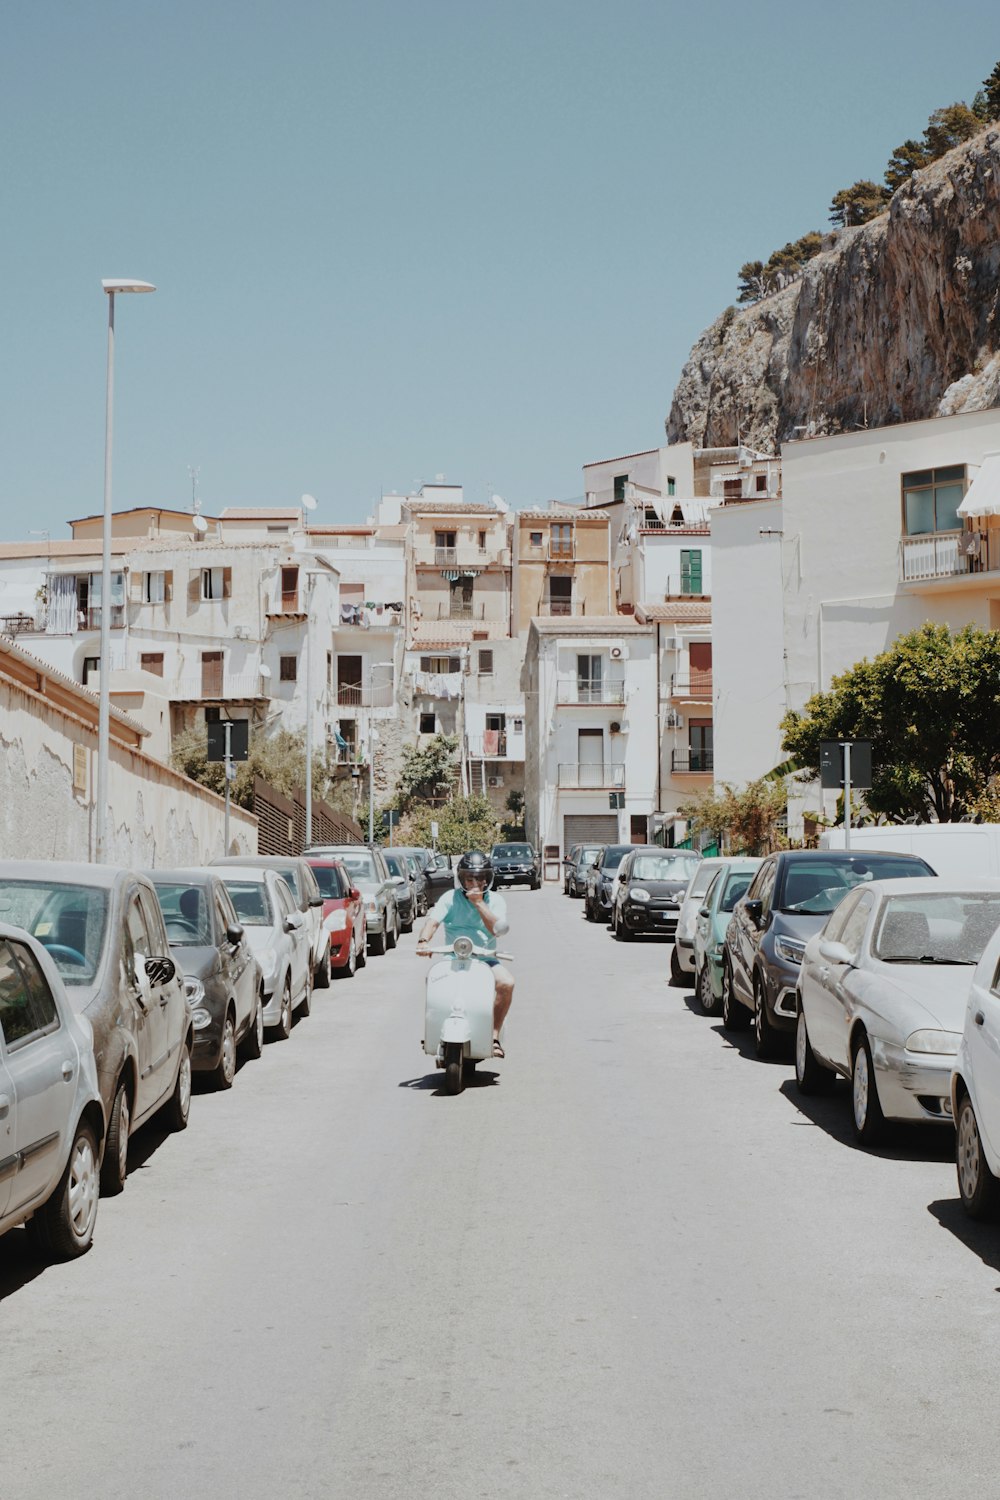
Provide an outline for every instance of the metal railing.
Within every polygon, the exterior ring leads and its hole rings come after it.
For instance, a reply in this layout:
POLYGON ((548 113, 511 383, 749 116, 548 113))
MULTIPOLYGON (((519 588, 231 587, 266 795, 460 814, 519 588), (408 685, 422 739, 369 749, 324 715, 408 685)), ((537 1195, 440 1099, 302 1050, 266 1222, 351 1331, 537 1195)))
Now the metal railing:
POLYGON ((33 616, 21 613, 0 616, 0 633, 10 637, 15 637, 20 634, 28 632, 34 632, 40 629, 44 630, 44 625, 38 627, 33 616))
POLYGON ((394 685, 390 683, 376 683, 373 687, 368 684, 339 683, 336 692, 336 702, 339 707, 392 707, 395 700, 394 685))
POLYGON ((684 751, 673 751, 671 757, 671 772, 676 773, 682 773, 701 774, 714 772, 714 750, 690 750, 684 751))
POLYGON ((449 547, 416 546, 412 552, 415 565, 424 567, 451 568, 468 568, 474 571, 481 571, 491 566, 510 566, 510 549, 502 545, 492 545, 488 542, 485 548, 472 545, 449 547))
POLYGON ((539 617, 582 617, 585 613, 585 601, 571 598, 545 598, 540 601, 537 612, 539 617))
POLYGON ((621 789, 625 787, 625 768, 623 764, 600 763, 595 764, 561 763, 558 766, 558 786, 563 789, 589 790, 610 788, 621 789))
MULTIPOLYGON (((506 759, 513 758, 507 753, 514 748, 505 731, 488 731, 483 734, 467 736, 468 750, 469 755, 475 758, 490 759, 506 759)), ((523 758, 523 747, 516 758, 523 758)))
POLYGON ((198 675, 170 679, 164 682, 163 691, 168 698, 178 701, 193 702, 201 701, 214 702, 232 700, 244 701, 271 698, 272 682, 258 673, 242 674, 227 674, 214 678, 198 675))
POLYGON ((577 678, 564 678, 557 681, 557 702, 561 705, 600 704, 613 705, 622 705, 625 701, 625 680, 606 680, 596 681, 589 679, 581 681, 577 678))
POLYGON ((912 581, 978 574, 1000 570, 1000 533, 992 529, 982 530, 971 528, 964 530, 900 537, 900 581, 912 581))
MULTIPOLYGON (((101 629, 101 606, 96 606, 86 609, 77 610, 77 629, 91 631, 101 629)), ((126 623, 126 609, 124 604, 112 604, 110 608, 110 625, 112 629, 123 628, 126 623)))
POLYGON ((711 699, 713 695, 713 681, 712 670, 694 670, 686 674, 676 673, 671 675, 671 696, 698 699, 711 699))

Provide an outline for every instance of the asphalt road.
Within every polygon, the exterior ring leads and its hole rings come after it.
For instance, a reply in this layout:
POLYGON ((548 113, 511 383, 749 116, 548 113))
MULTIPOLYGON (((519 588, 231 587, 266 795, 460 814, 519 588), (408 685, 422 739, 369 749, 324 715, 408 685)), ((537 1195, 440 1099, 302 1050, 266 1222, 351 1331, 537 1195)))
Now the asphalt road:
POLYGON ((125 1195, 102 1202, 94 1248, 81 1262, 42 1270, 29 1256, 22 1230, 0 1241, 0 1362, 6 1415, 0 1449, 1 1500, 182 1500, 203 1496, 257 1500, 468 1500, 472 1497, 828 1500, 992 1493, 1000 1457, 995 1409, 1000 1231, 969 1226, 958 1207, 949 1138, 906 1132, 878 1155, 851 1146, 846 1091, 801 1108, 788 1064, 759 1064, 666 982, 669 949, 652 940, 622 945, 582 919, 581 905, 549 890, 509 896, 518 983, 506 1056, 457 1099, 444 1096, 420 1049, 423 962, 413 956, 414 939, 316 998, 312 1016, 242 1069, 230 1094, 197 1094, 188 1131, 174 1138, 149 1127, 135 1138, 125 1195))

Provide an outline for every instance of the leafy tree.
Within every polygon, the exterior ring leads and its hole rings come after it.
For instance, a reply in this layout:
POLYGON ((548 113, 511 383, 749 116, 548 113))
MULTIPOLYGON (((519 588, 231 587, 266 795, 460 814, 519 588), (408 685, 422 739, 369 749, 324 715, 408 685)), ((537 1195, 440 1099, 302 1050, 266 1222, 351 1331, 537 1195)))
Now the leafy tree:
POLYGON ((501 823, 501 829, 502 837, 507 840, 523 839, 525 834, 524 816, 525 804, 524 792, 513 790, 508 793, 505 802, 505 806, 511 817, 501 823))
POLYGON ((404 750, 402 769, 399 776, 395 798, 391 804, 402 811, 408 810, 413 804, 446 794, 452 790, 455 782, 458 741, 456 737, 438 734, 425 747, 409 746, 404 750))
POLYGON ((850 187, 839 191, 834 197, 830 206, 830 221, 837 226, 848 227, 863 224, 883 211, 892 195, 887 188, 868 180, 859 180, 850 187))
POLYGON ((705 831, 721 846, 755 855, 762 855, 785 845, 786 841, 782 828, 787 812, 787 794, 784 783, 761 778, 738 790, 729 785, 723 785, 721 792, 707 792, 680 806, 678 810, 694 831, 705 831))
POLYGON ((798 275, 803 267, 822 247, 822 236, 817 232, 810 232, 794 242, 789 242, 780 249, 773 252, 766 264, 759 261, 746 262, 739 270, 738 303, 754 303, 779 288, 783 284, 798 275))
POLYGON ((741 267, 738 274, 739 280, 737 301, 741 304, 748 304, 756 302, 766 294, 767 289, 764 276, 764 265, 761 260, 745 262, 741 267))
POLYGON ((981 93, 976 96, 977 101, 982 97, 984 110, 984 117, 987 121, 1000 119, 1000 62, 998 62, 987 79, 983 81, 981 93))
MULTIPOLYGON (((237 805, 252 810, 254 780, 257 775, 289 798, 306 784, 305 734, 282 730, 272 734, 250 733, 249 760, 235 763, 235 778, 230 785, 231 800, 237 805)), ((220 795, 225 793, 224 764, 207 760, 207 735, 204 727, 185 731, 174 737, 171 758, 174 768, 220 795)), ((314 751, 312 765, 313 796, 325 799, 331 794, 332 782, 324 755, 314 751)))
POLYGON ((961 101, 937 110, 931 115, 924 133, 923 144, 928 160, 934 160, 976 135, 982 128, 982 123, 973 110, 961 101))
POLYGON ((924 145, 919 141, 909 138, 896 148, 889 160, 884 178, 885 183, 891 194, 911 178, 914 172, 927 165, 929 160, 924 145))
POLYGON ((897 639, 891 648, 870 661, 866 659, 835 679, 829 691, 810 698, 803 713, 789 712, 782 721, 783 747, 818 774, 820 740, 843 738, 869 739, 872 743, 873 785, 864 798, 871 813, 897 821, 910 817, 934 821, 956 821, 966 814, 1000 773, 1000 634, 968 625, 952 636, 948 626, 929 623, 897 639))
POLYGON ((401 819, 396 832, 396 842, 431 847, 431 821, 438 822, 437 848, 444 854, 461 854, 470 849, 488 850, 499 838, 500 826, 496 814, 487 798, 481 795, 453 797, 442 808, 415 801, 401 819))

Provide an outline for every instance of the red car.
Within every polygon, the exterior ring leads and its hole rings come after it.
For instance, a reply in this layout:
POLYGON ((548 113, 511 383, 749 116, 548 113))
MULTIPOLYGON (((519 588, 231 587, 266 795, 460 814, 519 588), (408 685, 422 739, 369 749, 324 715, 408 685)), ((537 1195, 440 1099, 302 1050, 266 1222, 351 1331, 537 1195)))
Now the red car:
POLYGON ((332 858, 308 857, 308 862, 313 871, 323 897, 322 921, 330 936, 330 969, 341 977, 351 977, 366 961, 367 928, 364 901, 359 890, 353 886, 345 868, 339 860, 332 858))

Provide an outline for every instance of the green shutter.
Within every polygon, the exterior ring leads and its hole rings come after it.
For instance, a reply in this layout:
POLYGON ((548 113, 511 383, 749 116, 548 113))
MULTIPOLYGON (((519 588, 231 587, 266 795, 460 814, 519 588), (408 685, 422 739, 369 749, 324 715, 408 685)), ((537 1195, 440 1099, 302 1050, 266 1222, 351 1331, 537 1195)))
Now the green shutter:
POLYGON ((702 549, 681 549, 681 593, 702 594, 702 549))

